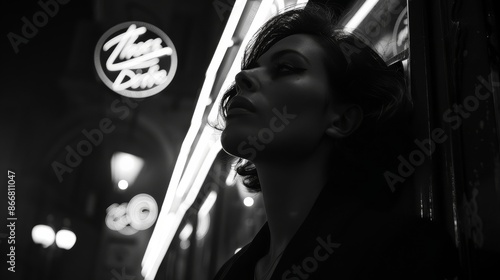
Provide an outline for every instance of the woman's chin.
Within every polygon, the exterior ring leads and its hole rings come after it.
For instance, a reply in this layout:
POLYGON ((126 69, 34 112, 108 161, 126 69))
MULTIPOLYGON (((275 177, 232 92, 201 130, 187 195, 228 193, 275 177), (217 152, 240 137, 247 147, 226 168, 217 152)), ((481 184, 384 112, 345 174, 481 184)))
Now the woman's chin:
MULTIPOLYGON (((238 152, 237 154, 238 147, 238 141, 235 141, 234 137, 232 135, 228 135, 224 130, 221 135, 221 144, 224 151, 229 154, 234 156, 239 157, 238 152)), ((239 142, 240 144, 241 142, 241 141, 239 142)))
POLYGON ((233 156, 246 159, 251 161, 255 159, 257 151, 254 147, 252 147, 246 139, 238 137, 238 138, 231 136, 222 133, 221 138, 221 142, 223 150, 227 153, 233 156))

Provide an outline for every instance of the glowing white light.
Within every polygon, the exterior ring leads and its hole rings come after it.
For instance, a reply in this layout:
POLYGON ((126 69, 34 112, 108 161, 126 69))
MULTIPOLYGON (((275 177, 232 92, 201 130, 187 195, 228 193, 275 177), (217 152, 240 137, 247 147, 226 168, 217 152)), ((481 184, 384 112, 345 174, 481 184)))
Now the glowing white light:
POLYGON ((55 239, 55 233, 53 229, 49 226, 45 225, 37 225, 33 227, 32 232, 32 237, 33 241, 37 244, 41 244, 44 248, 46 248, 54 243, 55 239))
POLYGON ((135 233, 139 230, 144 230, 149 228, 155 223, 158 213, 158 207, 154 198, 146 194, 138 194, 131 199, 129 203, 124 203, 120 204, 115 203, 108 207, 105 222, 109 229, 117 231, 125 235, 130 235, 135 233))
POLYGON ((196 235, 197 240, 200 240, 204 238, 207 234, 210 228, 210 222, 211 220, 209 215, 205 215, 207 216, 198 216, 198 222, 197 226, 196 235))
POLYGON ((166 47, 165 50, 166 48, 165 53, 168 57, 169 56, 173 54, 173 49, 170 47, 166 47))
POLYGON ((188 249, 190 245, 190 241, 189 238, 191 235, 193 231, 193 226, 189 223, 187 223, 184 227, 179 234, 180 244, 181 249, 188 249))
MULTIPOLYGON (((214 136, 212 129, 207 126, 205 126, 200 136, 199 144, 195 146, 194 150, 192 154, 189 162, 186 167, 182 180, 178 184, 176 192, 176 198, 179 199, 184 197, 189 190, 193 182, 193 179, 199 177, 200 169, 204 163, 207 155, 212 147, 213 140, 211 140, 214 136)), ((209 164, 209 169, 212 163, 210 162, 205 164, 209 164)))
POLYGON ((202 206, 201 206, 198 214, 201 216, 205 216, 208 215, 209 212, 213 206, 215 202, 217 197, 217 193, 215 191, 211 191, 205 200, 202 206))
POLYGON ((141 262, 142 269, 140 274, 146 279, 153 279, 162 260, 164 255, 164 243, 162 239, 153 240, 154 235, 170 238, 170 230, 167 226, 175 223, 175 219, 176 217, 175 213, 165 211, 161 211, 159 217, 158 222, 154 229, 153 234, 149 243, 147 249, 141 262), (162 221, 162 226, 160 226, 160 218, 164 217, 162 221))
POLYGON ((296 5, 297 7, 301 7, 305 6, 308 2, 308 0, 297 0, 296 5))
POLYGON ((234 253, 235 254, 243 248, 237 248, 234 253))
MULTIPOLYGON (((210 146, 210 150, 209 150, 192 183, 192 185, 187 194, 185 199, 182 202, 179 208, 187 210, 194 203, 210 169, 215 159, 218 154, 222 149, 220 139, 217 138, 216 142, 212 141, 207 141, 206 145, 210 146)), ((207 125, 206 128, 208 131, 214 129, 207 125)), ((190 177, 185 179, 191 179, 190 177)))
POLYGON ((131 154, 122 152, 117 152, 112 155, 111 161, 111 169, 112 177, 114 182, 119 182, 125 180, 128 184, 128 186, 133 184, 142 169, 145 161, 141 158, 131 154))
POLYGON ((373 8, 378 2, 380 0, 366 0, 363 4, 345 26, 345 29, 349 29, 352 30, 357 28, 362 21, 363 21, 373 8))
POLYGON ((135 24, 123 23, 115 26, 108 30, 99 40, 94 53, 94 62, 99 76, 107 86, 116 92, 122 95, 134 98, 151 96, 163 90, 172 80, 175 74, 177 66, 177 57, 175 49, 171 40, 163 31, 151 25, 145 26, 139 26, 145 24, 136 22, 135 24), (169 69, 161 69, 159 63, 163 56, 168 56, 170 61, 170 65, 169 69), (152 38, 145 41, 140 41, 140 37, 148 31, 157 35, 158 37, 154 39, 152 38), (148 68, 147 71, 136 71, 134 70, 148 68), (104 62, 104 57, 108 52, 108 58, 104 62), (117 72, 118 76, 110 72, 117 72), (114 75, 114 81, 111 80, 114 75))
POLYGON ((129 236, 134 234, 138 232, 139 231, 129 226, 127 226, 119 230, 118 231, 118 232, 124 235, 125 235, 129 236))
POLYGON ((188 240, 191 235, 193 231, 193 226, 189 223, 187 223, 184 227, 179 234, 179 238, 182 240, 188 240))
POLYGON ((236 179, 236 175, 237 175, 236 171, 234 167, 231 167, 231 168, 225 181, 225 182, 227 186, 231 186, 235 183, 236 179))
POLYGON ((188 240, 181 240, 180 243, 180 248, 184 250, 188 249, 190 246, 190 241, 188 240))
POLYGON ((215 191, 211 191, 200 208, 198 212, 198 222, 196 234, 196 239, 200 240, 204 238, 208 232, 210 227, 210 217, 209 213, 213 206, 215 202, 217 197, 217 193, 215 191))
POLYGON ((246 197, 243 201, 244 205, 248 207, 251 207, 254 203, 254 199, 250 197, 246 197))
POLYGON ((127 181, 122 179, 122 180, 119 181, 118 184, 119 189, 123 190, 127 189, 129 185, 127 181))
POLYGON ((127 207, 127 212, 130 217, 130 226, 138 230, 143 230, 147 229, 153 225, 156 220, 158 212, 158 208, 156 202, 152 196, 145 194, 138 194, 131 199, 127 207))
POLYGON ((274 0, 274 5, 272 6, 272 10, 273 14, 276 14, 282 11, 285 7, 285 5, 284 0, 274 0))
POLYGON ((126 227, 129 223, 127 212, 127 205, 128 204, 124 203, 120 205, 116 203, 114 203, 107 208, 107 214, 105 219, 105 223, 109 229, 118 231, 126 227))
POLYGON ((68 250, 72 248, 76 242, 76 236, 72 231, 64 229, 58 231, 55 237, 55 241, 57 246, 62 249, 68 250))

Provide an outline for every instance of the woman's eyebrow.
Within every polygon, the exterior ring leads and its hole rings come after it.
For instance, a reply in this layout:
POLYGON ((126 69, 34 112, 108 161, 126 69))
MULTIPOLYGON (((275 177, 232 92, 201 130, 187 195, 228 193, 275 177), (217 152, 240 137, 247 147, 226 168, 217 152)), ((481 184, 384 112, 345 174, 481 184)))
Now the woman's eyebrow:
POLYGON ((300 57, 302 59, 309 65, 310 65, 310 63, 306 56, 300 52, 296 50, 292 49, 283 49, 285 50, 281 50, 275 53, 271 56, 271 61, 272 61, 276 60, 285 55, 290 54, 296 55, 300 57))
MULTIPOLYGON (((270 60, 270 61, 274 61, 287 54, 291 54, 299 56, 302 59, 309 65, 310 65, 310 63, 306 56, 300 52, 296 50, 292 49, 283 49, 285 50, 281 50, 271 55, 270 60)), ((260 67, 260 63, 258 61, 262 59, 262 56, 249 65, 248 64, 248 68, 260 67)))

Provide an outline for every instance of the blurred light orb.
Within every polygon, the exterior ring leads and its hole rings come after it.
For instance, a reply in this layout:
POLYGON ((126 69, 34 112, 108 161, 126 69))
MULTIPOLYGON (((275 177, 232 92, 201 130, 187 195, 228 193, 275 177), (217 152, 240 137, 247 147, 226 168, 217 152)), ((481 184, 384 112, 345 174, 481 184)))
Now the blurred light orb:
POLYGON ((180 244, 180 248, 184 250, 188 249, 190 246, 190 241, 188 240, 181 240, 180 244))
POLYGON ((45 225, 37 225, 33 227, 32 232, 32 238, 35 244, 40 244, 45 248, 46 248, 53 244, 55 240, 55 233, 53 229, 49 226, 45 225))
POLYGON ((147 194, 138 194, 132 198, 128 204, 127 209, 127 213, 129 217, 130 221, 130 225, 134 228, 138 230, 145 230, 152 226, 155 222, 157 218, 158 214, 158 207, 153 197, 147 194))
POLYGON ((109 206, 106 211, 107 212, 105 222, 108 228, 119 232, 125 235, 131 235, 140 230, 146 230, 154 224, 158 215, 158 207, 153 197, 146 194, 138 194, 129 201, 131 202, 119 204, 115 203, 109 206))
POLYGON ((55 241, 57 246, 62 249, 69 250, 73 247, 76 242, 76 236, 72 231, 65 229, 63 229, 58 231, 55 237, 55 241))
POLYGON ((118 185, 119 189, 124 190, 128 188, 129 184, 126 180, 120 180, 118 183, 118 185))
POLYGON ((250 197, 246 197, 243 201, 244 205, 248 207, 251 207, 254 203, 254 199, 250 197))

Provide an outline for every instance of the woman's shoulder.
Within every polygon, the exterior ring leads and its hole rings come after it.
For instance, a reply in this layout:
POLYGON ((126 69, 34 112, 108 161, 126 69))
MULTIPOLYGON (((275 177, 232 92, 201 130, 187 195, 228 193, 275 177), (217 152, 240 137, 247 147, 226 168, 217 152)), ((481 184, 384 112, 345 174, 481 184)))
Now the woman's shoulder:
POLYGON ((252 241, 244 246, 227 260, 218 271, 213 280, 232 279, 237 279, 242 280, 253 279, 253 274, 255 262, 263 256, 267 250, 269 241, 269 228, 266 222, 254 237, 252 241))
POLYGON ((227 275, 229 271, 238 260, 247 250, 251 243, 249 243, 243 247, 230 258, 220 267, 217 273, 213 279, 213 280, 217 280, 226 279, 225 275, 227 275))

